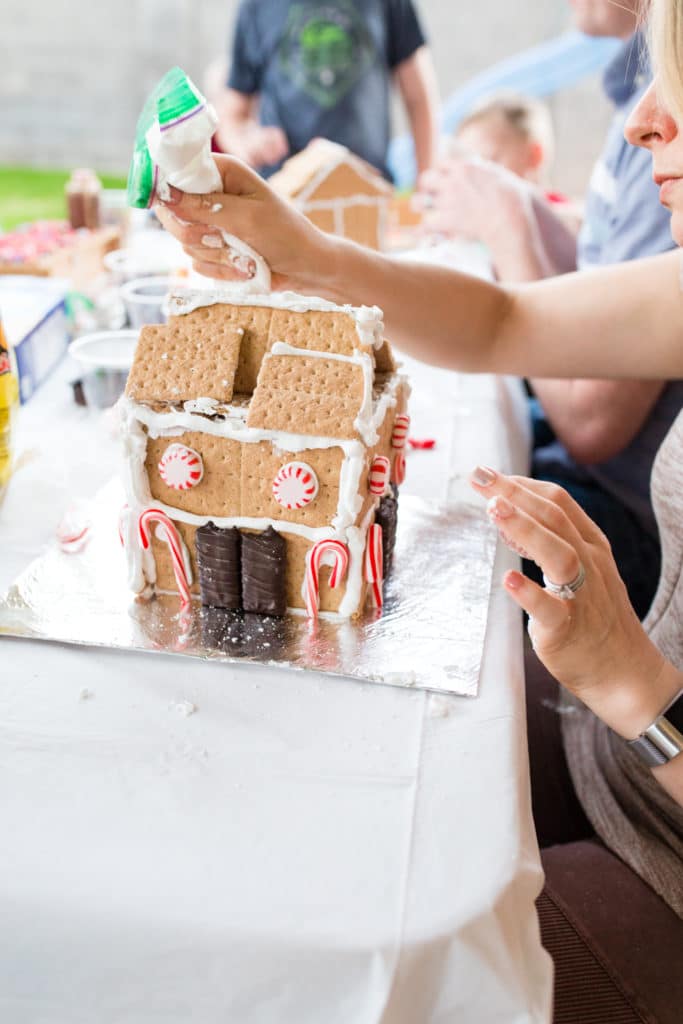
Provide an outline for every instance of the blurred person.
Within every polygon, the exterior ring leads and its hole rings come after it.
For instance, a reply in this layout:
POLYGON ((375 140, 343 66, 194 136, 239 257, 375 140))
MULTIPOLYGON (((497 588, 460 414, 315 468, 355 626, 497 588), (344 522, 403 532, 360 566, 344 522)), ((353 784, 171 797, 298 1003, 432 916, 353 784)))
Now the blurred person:
POLYGON ((386 160, 390 134, 390 104, 392 85, 396 86, 404 104, 414 140, 418 170, 423 171, 434 162, 437 138, 437 92, 435 71, 413 0, 300 0, 241 0, 232 45, 232 62, 226 86, 211 94, 221 122, 216 137, 219 148, 239 157, 268 177, 286 157, 302 150, 313 138, 324 137, 344 145, 389 177, 386 160))
POLYGON ((500 165, 521 178, 537 184, 541 183, 553 159, 554 147, 554 133, 550 113, 546 105, 532 97, 504 92, 486 97, 463 118, 452 136, 456 144, 452 152, 456 156, 465 152, 500 165))
MULTIPOLYGON (((648 611, 655 590, 660 566, 660 549, 657 526, 649 497, 649 481, 654 455, 683 403, 683 383, 647 380, 567 380, 531 379, 530 386, 536 401, 531 402, 534 441, 532 476, 563 485, 600 526, 609 539, 634 606, 641 617, 648 611)), ((588 34, 621 37, 624 45, 604 73, 604 88, 616 112, 591 179, 585 205, 584 222, 576 242, 575 263, 580 270, 651 255, 672 248, 668 213, 659 203, 646 151, 629 145, 623 137, 624 124, 649 85, 650 74, 637 25, 637 10, 606 0, 571 0, 577 28, 588 34)), ((487 163, 454 161, 422 179, 432 205, 427 221, 454 229, 458 223, 489 246, 499 279, 506 281, 531 281, 552 275, 544 238, 561 228, 549 204, 543 204, 541 225, 539 201, 521 181, 487 163)))

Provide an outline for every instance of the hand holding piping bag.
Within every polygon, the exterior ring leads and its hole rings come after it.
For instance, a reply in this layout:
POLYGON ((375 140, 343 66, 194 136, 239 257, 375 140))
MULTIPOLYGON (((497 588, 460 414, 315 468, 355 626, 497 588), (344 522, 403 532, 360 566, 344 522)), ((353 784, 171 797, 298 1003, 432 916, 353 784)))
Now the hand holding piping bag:
POLYGON ((472 487, 489 502, 487 511, 503 542, 538 565, 545 574, 545 589, 516 571, 509 571, 502 580, 510 597, 529 614, 529 632, 536 654, 555 677, 611 727, 629 738, 634 738, 647 726, 670 698, 672 668, 646 634, 631 605, 606 537, 567 492, 555 484, 496 473, 486 467, 478 467, 471 476, 472 487))
POLYGON ((259 253, 272 272, 272 287, 277 290, 288 289, 305 293, 320 293, 317 273, 332 242, 290 204, 275 194, 261 178, 244 164, 232 157, 213 156, 222 190, 206 194, 191 194, 172 187, 157 199, 156 212, 164 227, 179 240, 192 260, 194 269, 203 275, 228 281, 242 281, 246 279, 242 266, 232 258, 225 239, 237 239, 249 246, 252 254, 259 253))
MULTIPOLYGON (((214 217, 223 207, 217 194, 224 186, 224 180, 212 157, 210 143, 217 124, 216 113, 182 70, 174 67, 160 82, 145 104, 137 126, 135 150, 128 181, 129 202, 132 206, 147 207, 154 202, 173 204, 174 200, 181 200, 175 211, 175 222, 162 216, 165 225, 176 234, 183 225, 182 199, 185 193, 194 193, 202 209, 209 210, 214 217)), ((230 230, 228 224, 217 224, 197 240, 201 251, 213 250, 213 258, 199 261, 205 264, 201 272, 240 282, 251 291, 267 293, 271 290, 270 268, 256 248, 248 244, 240 232, 230 230)), ((193 207, 187 202, 188 213, 193 207)))

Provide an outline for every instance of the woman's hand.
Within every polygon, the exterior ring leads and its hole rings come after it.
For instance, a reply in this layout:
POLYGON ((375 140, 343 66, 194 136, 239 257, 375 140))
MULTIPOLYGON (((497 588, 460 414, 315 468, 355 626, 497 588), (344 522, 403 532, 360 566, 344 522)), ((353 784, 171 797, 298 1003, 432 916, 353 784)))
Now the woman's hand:
POLYGON ((680 676, 647 637, 631 606, 606 537, 567 493, 555 484, 499 474, 480 466, 472 475, 471 484, 478 493, 489 500, 488 511, 504 542, 540 567, 547 579, 561 586, 576 580, 585 571, 585 582, 577 590, 572 600, 560 598, 514 570, 507 573, 503 582, 507 591, 529 615, 529 633, 536 653, 551 673, 614 729, 629 739, 639 735, 655 718, 681 686, 680 676))
POLYGON ((331 275, 334 262, 335 240, 317 229, 289 203, 280 197, 255 173, 235 158, 218 155, 215 160, 223 182, 223 191, 215 194, 190 195, 171 187, 169 198, 157 200, 156 212, 164 227, 180 241, 193 262, 194 269, 205 276, 232 281, 246 280, 249 274, 240 270, 231 260, 233 253, 222 237, 224 231, 244 241, 265 259, 273 275, 273 287, 277 289, 289 288, 306 293, 324 294, 326 277, 331 275))

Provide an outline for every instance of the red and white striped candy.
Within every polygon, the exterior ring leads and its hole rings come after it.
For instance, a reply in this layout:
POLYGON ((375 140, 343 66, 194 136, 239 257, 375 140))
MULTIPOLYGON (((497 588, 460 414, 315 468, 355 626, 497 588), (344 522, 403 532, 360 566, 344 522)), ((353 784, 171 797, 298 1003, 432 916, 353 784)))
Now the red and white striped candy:
POLYGON ((398 486, 402 485, 405 479, 406 473, 406 461, 403 451, 398 451, 395 456, 394 461, 392 475, 392 482, 398 486))
POLYGON ((203 477, 203 464, 201 456, 194 450, 179 443, 175 443, 168 446, 158 465, 159 474, 166 485, 174 490, 181 491, 188 490, 200 483, 203 477))
POLYGON ((139 537, 143 549, 148 550, 150 545, 150 536, 149 531, 151 523, 158 522, 157 536, 168 544, 173 566, 174 574, 181 599, 181 609, 188 607, 191 601, 190 588, 182 541, 172 521, 162 510, 154 508, 147 508, 139 517, 138 523, 139 537))
POLYGON ((396 418, 392 433, 391 444, 392 448, 400 450, 404 449, 410 425, 410 417, 406 414, 399 414, 396 418))
POLYGON ((301 509, 314 501, 318 493, 319 487, 317 476, 311 467, 304 462, 292 461, 281 467, 273 482, 272 489, 275 500, 283 507, 288 510, 301 509))
POLYGON ((332 589, 336 589, 344 578, 348 569, 349 561, 349 554, 347 546, 343 542, 334 540, 323 540, 316 543, 311 549, 307 557, 306 571, 304 585, 304 595, 308 617, 317 619, 319 608, 319 577, 320 569, 324 559, 327 563, 332 562, 332 570, 329 580, 329 584, 332 589))
POLYGON ((371 584, 371 594, 374 607, 379 608, 383 607, 383 560, 382 529, 381 525, 375 524, 369 528, 364 563, 364 573, 366 581, 371 584))
POLYGON ((391 466, 389 459, 383 456, 376 456, 371 467, 369 479, 369 488, 371 493, 377 495, 382 495, 385 493, 390 476, 391 466))

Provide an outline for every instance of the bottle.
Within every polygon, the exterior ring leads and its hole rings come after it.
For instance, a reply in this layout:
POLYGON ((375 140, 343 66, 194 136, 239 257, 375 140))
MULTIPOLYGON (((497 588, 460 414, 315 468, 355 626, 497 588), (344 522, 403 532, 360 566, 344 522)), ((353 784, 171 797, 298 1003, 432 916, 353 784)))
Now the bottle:
POLYGON ((75 169, 65 187, 69 222, 72 229, 84 228, 95 229, 100 228, 100 201, 102 188, 101 183, 95 172, 88 168, 75 169))
POLYGON ((6 341, 0 318, 0 502, 5 494, 12 467, 12 432, 13 422, 18 404, 19 387, 13 352, 6 341))

